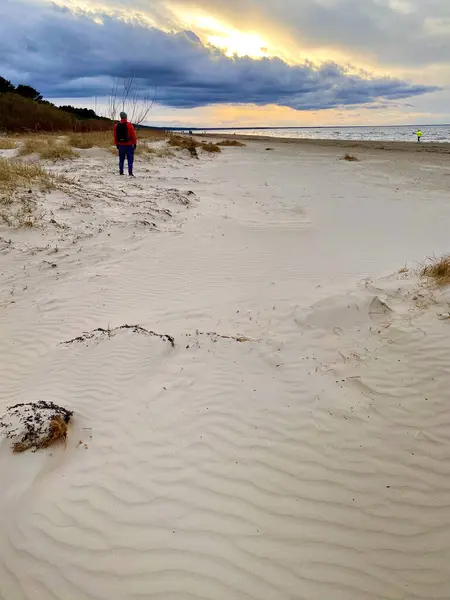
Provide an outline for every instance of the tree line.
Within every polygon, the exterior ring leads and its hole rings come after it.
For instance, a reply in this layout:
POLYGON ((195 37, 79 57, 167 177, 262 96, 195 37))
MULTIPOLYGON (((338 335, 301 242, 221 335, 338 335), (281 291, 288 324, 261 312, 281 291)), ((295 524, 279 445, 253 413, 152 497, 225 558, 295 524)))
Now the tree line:
POLYGON ((77 108, 69 105, 58 107, 43 98, 42 94, 32 86, 20 84, 16 86, 10 81, 0 75, 0 131, 12 132, 29 131, 91 131, 104 130, 111 127, 111 120, 97 115, 94 110, 85 108, 77 108))

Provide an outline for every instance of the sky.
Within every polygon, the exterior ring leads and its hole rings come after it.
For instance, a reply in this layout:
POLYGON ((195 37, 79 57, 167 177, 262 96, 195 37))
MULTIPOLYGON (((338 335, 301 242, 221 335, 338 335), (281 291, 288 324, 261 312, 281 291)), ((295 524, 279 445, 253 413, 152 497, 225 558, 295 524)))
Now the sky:
POLYGON ((148 124, 172 126, 212 127, 367 125, 450 123, 450 0, 34 0, 0 0, 2 8, 0 23, 0 74, 15 83, 31 84, 53 103, 93 107, 106 116, 108 111, 107 99, 115 82, 132 76, 137 93, 154 97, 155 103, 147 119, 148 124))

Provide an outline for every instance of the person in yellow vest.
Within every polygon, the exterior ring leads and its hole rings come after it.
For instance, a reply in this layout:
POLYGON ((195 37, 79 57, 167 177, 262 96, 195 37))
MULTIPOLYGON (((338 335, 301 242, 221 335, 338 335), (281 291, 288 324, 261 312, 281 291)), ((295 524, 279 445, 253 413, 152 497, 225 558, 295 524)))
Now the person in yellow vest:
POLYGON ((419 129, 418 129, 415 134, 416 136, 417 134, 417 142, 419 143, 421 142, 421 138, 423 134, 421 130, 419 129))

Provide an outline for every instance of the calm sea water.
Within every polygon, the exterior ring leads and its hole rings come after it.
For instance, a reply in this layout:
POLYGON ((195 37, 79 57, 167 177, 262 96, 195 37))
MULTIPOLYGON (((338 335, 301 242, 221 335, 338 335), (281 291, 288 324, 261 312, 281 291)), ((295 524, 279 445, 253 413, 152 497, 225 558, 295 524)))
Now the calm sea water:
MULTIPOLYGON (((371 127, 324 127, 316 128, 310 127, 278 129, 238 129, 220 130, 221 133, 276 137, 281 138, 300 138, 319 139, 342 140, 363 140, 386 141, 417 141, 414 133, 418 128, 413 126, 403 126, 377 127, 373 126, 371 127)), ((437 142, 441 143, 450 142, 450 125, 432 125, 420 127, 423 133, 422 142, 437 142)))

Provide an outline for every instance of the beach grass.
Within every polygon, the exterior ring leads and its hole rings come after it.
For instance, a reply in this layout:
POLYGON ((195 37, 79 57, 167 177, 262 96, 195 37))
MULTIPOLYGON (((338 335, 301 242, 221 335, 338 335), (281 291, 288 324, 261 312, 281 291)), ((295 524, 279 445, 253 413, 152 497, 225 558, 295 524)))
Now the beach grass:
POLYGON ((428 258, 426 264, 419 269, 420 276, 427 279, 431 283, 437 286, 442 287, 450 285, 450 254, 439 257, 434 257, 428 258))
POLYGON ((341 157, 341 160, 344 160, 350 162, 359 162, 360 160, 360 159, 353 155, 346 153, 345 155, 341 157))
POLYGON ((217 146, 222 147, 246 147, 246 144, 237 140, 224 140, 222 141, 217 143, 217 146))
POLYGON ((0 137, 0 150, 9 150, 14 149, 17 147, 17 143, 13 140, 9 138, 5 137, 0 137))

